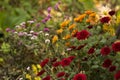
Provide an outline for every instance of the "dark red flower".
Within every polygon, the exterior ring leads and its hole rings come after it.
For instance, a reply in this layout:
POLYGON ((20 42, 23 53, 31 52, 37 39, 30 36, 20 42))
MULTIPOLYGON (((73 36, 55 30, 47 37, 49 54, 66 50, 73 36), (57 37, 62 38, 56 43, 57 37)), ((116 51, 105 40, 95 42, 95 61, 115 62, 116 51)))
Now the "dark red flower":
POLYGON ((101 48, 100 54, 101 52, 102 56, 106 56, 106 55, 110 54, 111 51, 109 47, 105 47, 101 48))
POLYGON ((67 58, 71 59, 71 62, 75 57, 76 56, 71 56, 67 58))
POLYGON ((108 23, 110 21, 110 17, 106 16, 107 17, 104 17, 100 19, 101 23, 108 23))
POLYGON ((78 40, 83 40, 89 37, 90 33, 86 30, 81 30, 83 31, 77 32, 76 36, 78 40))
POLYGON ((112 72, 116 70, 116 66, 111 66, 109 69, 110 72, 112 72))
POLYGON ((90 25, 86 28, 90 29, 93 28, 93 27, 94 26, 90 25))
POLYGON ((116 52, 120 51, 120 42, 115 42, 117 43, 113 43, 112 46, 112 50, 116 52))
POLYGON ((74 80, 87 80, 87 78, 85 74, 79 74, 81 73, 77 74, 76 74, 73 79, 74 80))
POLYGON ((76 49, 76 46, 72 46, 68 48, 72 48, 70 49, 72 50, 76 49))
POLYGON ((63 77, 65 74, 65 72, 59 72, 57 75, 58 79, 60 77, 63 77))
POLYGON ((42 70, 41 71, 37 73, 37 77, 38 76, 42 75, 45 71, 44 69, 42 70))
POLYGON ((50 75, 47 76, 41 80, 50 80, 51 76, 50 78, 50 75))
POLYGON ((113 16, 115 13, 115 11, 113 10, 109 12, 109 15, 113 16))
POLYGON ((66 73, 65 76, 66 78, 70 76, 70 74, 66 73))
POLYGON ((60 65, 60 64, 59 60, 58 62, 54 62, 53 65, 53 67, 56 67, 60 65))
POLYGON ((115 80, 120 80, 120 69, 114 76, 115 80))
POLYGON ((44 59, 40 64, 41 67, 44 67, 49 61, 49 59, 44 59))
POLYGON ((88 50, 88 54, 93 54, 95 51, 93 47, 88 50))
POLYGON ((57 58, 54 58, 50 61, 53 62, 57 61, 57 58))
POLYGON ((64 67, 70 65, 71 61, 71 59, 69 58, 64 58, 63 60, 62 58, 61 65, 64 67))
POLYGON ((76 48, 76 50, 79 50, 83 48, 86 44, 82 45, 81 45, 76 48))
POLYGON ((113 62, 109 59, 108 59, 104 60, 104 61, 102 65, 104 68, 109 68, 112 63, 113 62))

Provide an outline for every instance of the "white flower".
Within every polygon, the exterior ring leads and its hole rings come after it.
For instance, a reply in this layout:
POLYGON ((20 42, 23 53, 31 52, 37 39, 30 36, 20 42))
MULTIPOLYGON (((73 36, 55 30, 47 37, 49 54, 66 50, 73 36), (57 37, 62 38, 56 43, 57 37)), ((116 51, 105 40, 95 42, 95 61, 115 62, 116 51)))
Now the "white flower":
POLYGON ((27 36, 32 36, 32 34, 27 34, 27 36))
POLYGON ((26 21, 31 24, 35 22, 36 21, 26 21))
POLYGON ((23 80, 23 78, 19 78, 19 80, 23 80))
POLYGON ((30 70, 30 66, 29 67, 28 65, 27 70, 30 70))
POLYGON ((43 33, 43 31, 39 31, 39 34, 43 33))
POLYGON ((67 51, 73 50, 71 48, 67 48, 67 51))
POLYGON ((34 31, 30 31, 31 34, 35 32, 34 31))
POLYGON ((23 32, 24 35, 27 35, 27 32, 23 32))
POLYGON ((19 32, 14 32, 14 34, 17 34, 19 32))
POLYGON ((21 26, 26 24, 27 23, 23 22, 19 24, 21 25, 21 26))
POLYGON ((46 32, 45 36, 49 36, 48 32, 47 34, 46 32))
POLYGON ((99 12, 97 13, 100 14, 101 17, 103 17, 109 14, 107 13, 112 10, 107 6, 102 6, 102 5, 98 7, 99 12))
POLYGON ((19 28, 21 27, 18 25, 14 27, 19 28))
POLYGON ((33 40, 37 39, 37 36, 33 36, 32 35, 31 40, 33 40))
POLYGON ((49 41, 51 40, 47 39, 46 38, 45 43, 49 43, 48 44, 51 42, 49 41))

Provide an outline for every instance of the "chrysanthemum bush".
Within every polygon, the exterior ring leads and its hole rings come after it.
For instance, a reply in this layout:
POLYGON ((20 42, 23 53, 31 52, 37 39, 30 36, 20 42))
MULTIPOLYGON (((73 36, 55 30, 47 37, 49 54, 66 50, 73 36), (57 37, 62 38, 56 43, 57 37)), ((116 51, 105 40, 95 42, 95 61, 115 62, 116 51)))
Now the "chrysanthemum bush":
MULTIPOLYGON (((52 56, 47 57, 45 56, 43 60, 40 61, 41 70, 36 73, 36 76, 43 80, 97 80, 119 80, 120 78, 120 64, 119 66, 120 58, 119 60, 120 55, 119 50, 120 52, 120 41, 116 39, 115 33, 115 29, 114 28, 116 24, 115 17, 115 12, 112 10, 107 12, 109 13, 103 16, 99 15, 95 12, 91 11, 85 11, 85 13, 79 15, 75 18, 72 20, 70 20, 68 19, 60 23, 60 25, 56 31, 55 29, 56 35, 55 33, 51 40, 52 42, 53 51, 51 54, 52 56), (106 26, 107 24, 107 28, 106 26)), ((28 78, 31 79, 33 78, 31 77, 36 77, 34 76, 32 76, 28 78)))
MULTIPOLYGON (((52 9, 50 6, 47 11, 48 13, 46 17, 41 21, 43 23, 38 23, 40 22, 35 20, 31 21, 28 21, 24 22, 19 25, 16 26, 14 30, 12 30, 8 28, 6 29, 8 33, 8 39, 7 43, 11 46, 9 46, 10 49, 6 51, 3 46, 3 48, 2 49, 4 53, 9 53, 13 56, 15 56, 14 61, 21 63, 21 61, 23 61, 21 65, 22 66, 24 65, 26 68, 22 75, 20 75, 19 79, 38 80, 119 80, 120 78, 120 64, 119 66, 120 58, 120 52, 119 54, 120 48, 120 41, 116 39, 115 31, 116 21, 116 15, 114 10, 107 11, 105 14, 101 15, 93 11, 88 10, 81 14, 76 16, 74 19, 65 18, 65 19, 62 23, 61 20, 63 19, 56 18, 59 20, 53 20, 54 15, 52 15, 52 9), (50 24, 52 20, 57 23, 50 24), (20 55, 16 58, 17 56, 15 55, 20 55), (59 21, 59 26, 58 24, 59 21)), ((59 9, 58 5, 56 8, 59 9)))

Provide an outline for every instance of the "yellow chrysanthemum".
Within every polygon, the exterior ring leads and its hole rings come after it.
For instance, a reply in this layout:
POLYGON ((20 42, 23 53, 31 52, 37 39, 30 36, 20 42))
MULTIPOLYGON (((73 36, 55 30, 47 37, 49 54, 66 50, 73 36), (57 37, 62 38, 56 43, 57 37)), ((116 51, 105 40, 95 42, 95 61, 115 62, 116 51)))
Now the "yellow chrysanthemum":
POLYGON ((68 46, 69 47, 70 46, 70 42, 68 42, 64 44, 66 45, 64 46, 68 46))
POLYGON ((29 74, 27 74, 25 75, 26 79, 31 80, 32 80, 31 75, 29 74))
POLYGON ((38 71, 37 72, 37 68, 33 63, 32 68, 33 71, 36 75, 38 71))
POLYGON ((73 30, 71 34, 73 36, 79 31, 77 30, 73 30))
POLYGON ((103 27, 103 31, 108 31, 109 30, 109 26, 106 24, 104 24, 103 27))
POLYGON ((97 16, 96 15, 96 13, 92 13, 88 16, 93 17, 97 16))
POLYGON ((70 30, 74 28, 75 28, 76 24, 73 24, 69 26, 68 29, 70 30))
POLYGON ((70 39, 71 35, 70 37, 70 34, 68 34, 64 37, 62 38, 64 39, 67 40, 65 39, 70 39))
POLYGON ((80 15, 76 18, 74 18, 74 21, 79 22, 80 22, 85 18, 86 14, 82 14, 80 15))
POLYGON ((39 77, 35 77, 34 80, 43 80, 39 77))
POLYGON ((70 20, 67 20, 65 21, 60 24, 61 28, 65 28, 65 26, 67 26, 69 24, 70 20))
POLYGON ((110 29, 109 30, 110 34, 113 36, 115 36, 115 30, 116 29, 112 28, 110 29))
POLYGON ((39 64, 36 65, 38 69, 39 72, 42 68, 39 64))
POLYGON ((56 34, 52 39, 52 43, 54 43, 58 40, 58 36, 56 34))
POLYGON ((90 10, 88 10, 84 12, 86 13, 84 14, 88 14, 88 15, 94 12, 90 10))
POLYGON ((61 34, 63 31, 63 29, 60 29, 56 31, 58 33, 56 34, 61 34))

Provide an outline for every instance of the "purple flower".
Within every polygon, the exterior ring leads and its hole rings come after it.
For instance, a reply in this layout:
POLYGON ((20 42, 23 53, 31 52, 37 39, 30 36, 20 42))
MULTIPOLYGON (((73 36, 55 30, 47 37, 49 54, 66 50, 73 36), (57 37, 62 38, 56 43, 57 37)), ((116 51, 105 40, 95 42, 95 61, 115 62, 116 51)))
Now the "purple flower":
POLYGON ((12 30, 10 28, 6 28, 6 32, 10 32, 12 30))
POLYGON ((49 28, 44 28, 45 33, 46 32, 49 32, 49 28))
POLYGON ((52 17, 51 16, 49 13, 47 16, 48 20, 52 17))
POLYGON ((40 27, 40 23, 38 23, 37 22, 36 27, 40 27))
POLYGON ((46 19, 43 19, 42 22, 43 23, 45 24, 47 21, 46 19))
POLYGON ((56 4, 54 8, 57 10, 58 10, 58 8, 61 3, 61 1, 60 1, 57 3, 56 4))
POLYGON ((52 8, 53 7, 48 7, 47 11, 49 12, 47 13, 50 13, 52 8))
POLYGON ((23 32, 19 32, 18 35, 19 36, 23 36, 25 34, 23 32))

